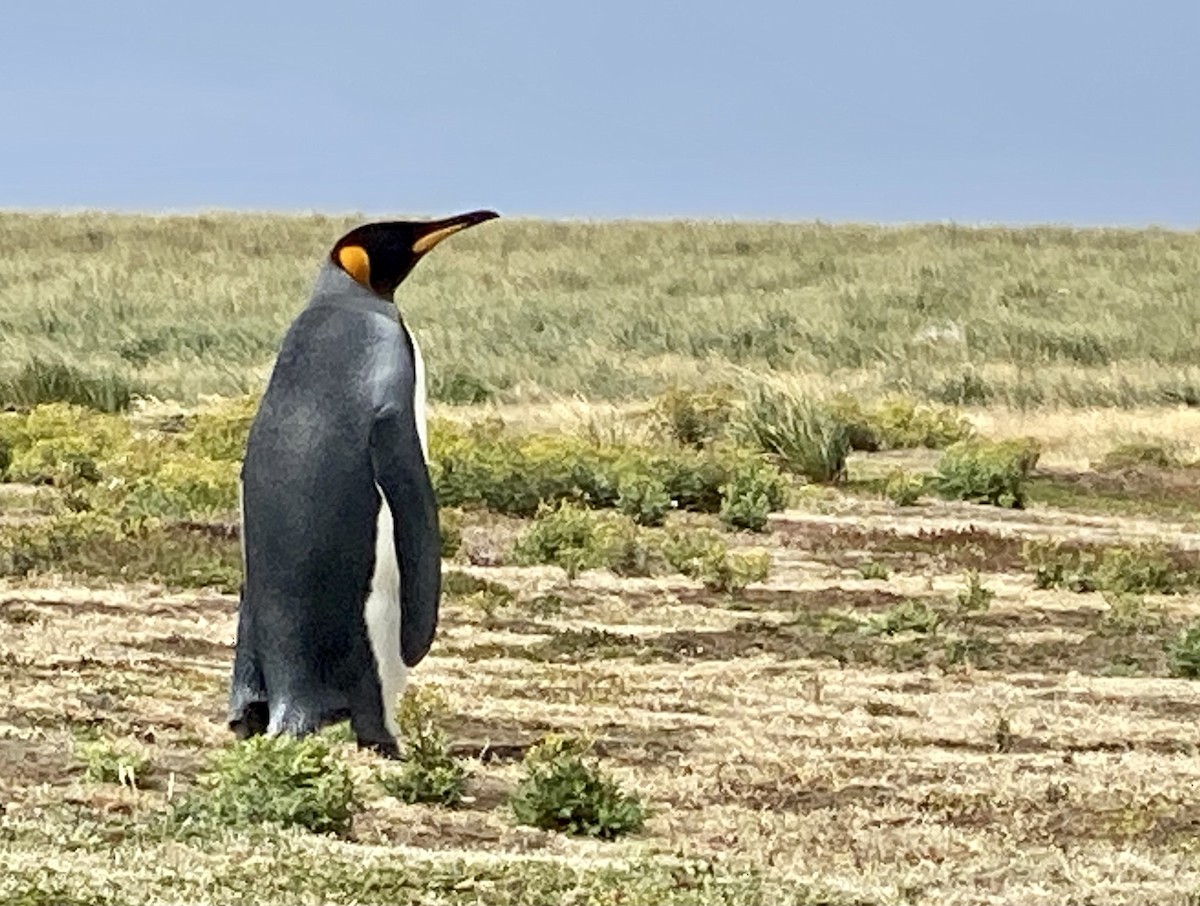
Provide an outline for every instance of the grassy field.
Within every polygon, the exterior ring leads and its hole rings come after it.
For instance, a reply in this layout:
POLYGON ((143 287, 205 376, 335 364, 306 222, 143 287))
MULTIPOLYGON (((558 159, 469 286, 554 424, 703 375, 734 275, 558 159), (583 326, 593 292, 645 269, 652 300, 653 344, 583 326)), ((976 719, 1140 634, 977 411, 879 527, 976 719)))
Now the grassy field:
MULTIPOLYGON (((456 238, 423 263, 401 290, 400 305, 426 349, 434 397, 448 402, 534 401, 566 395, 605 400, 644 398, 672 382, 696 384, 773 370, 816 388, 889 389, 955 404, 1126 406, 1200 401, 1194 342, 1200 323, 1200 234, 1160 231, 738 224, 558 223, 501 220, 456 238)), ((283 331, 305 300, 319 260, 352 220, 311 217, 209 215, 161 219, 103 214, 60 216, 0 213, 0 381, 13 379, 29 361, 66 362, 95 380, 111 380, 162 398, 192 401, 202 394, 258 392, 283 331)), ((22 395, 11 383, 0 399, 22 395)))
POLYGON ((443 631, 413 684, 443 701, 427 713, 448 763, 468 774, 461 802, 409 804, 338 728, 325 735, 335 769, 319 781, 321 796, 348 776, 355 792, 345 822, 329 833, 223 818, 188 824, 187 805, 209 801, 214 756, 232 747, 223 721, 240 573, 234 502, 243 431, 280 334, 303 300, 317 257, 346 222, 315 218, 0 217, 0 377, 16 410, 0 417, 0 903, 127 906, 144 903, 520 904, 890 906, 894 904, 1196 904, 1200 895, 1200 412, 1190 406, 1190 325, 1200 312, 1200 236, 1180 233, 741 225, 495 223, 449 242, 417 270, 401 304, 423 341, 437 395, 431 453, 447 526, 443 631), (522 825, 510 803, 547 733, 591 740, 591 762, 649 809, 642 829, 605 841, 522 825), (82 389, 98 403, 151 392, 119 415, 37 403, 82 389), (833 459, 851 428, 866 437, 819 482, 802 474, 833 459), (775 408, 754 408, 755 379, 786 389, 775 408), (732 391, 658 397, 668 385, 707 387, 728 380, 732 391), (994 481, 1023 508, 975 503, 994 481), (251 396, 212 404, 206 394, 251 396))

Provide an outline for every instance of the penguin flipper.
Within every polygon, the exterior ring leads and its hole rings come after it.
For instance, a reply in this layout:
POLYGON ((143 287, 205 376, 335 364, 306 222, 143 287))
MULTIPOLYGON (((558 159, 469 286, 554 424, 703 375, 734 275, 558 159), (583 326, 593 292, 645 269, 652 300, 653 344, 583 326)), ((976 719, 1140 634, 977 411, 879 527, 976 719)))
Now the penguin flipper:
POLYGON ((399 640, 402 661, 411 668, 423 659, 430 649, 437 628, 441 577, 441 548, 437 502, 423 453, 412 409, 385 412, 376 419, 371 432, 370 448, 376 483, 382 491, 393 516, 396 552, 400 575, 401 636, 399 640))

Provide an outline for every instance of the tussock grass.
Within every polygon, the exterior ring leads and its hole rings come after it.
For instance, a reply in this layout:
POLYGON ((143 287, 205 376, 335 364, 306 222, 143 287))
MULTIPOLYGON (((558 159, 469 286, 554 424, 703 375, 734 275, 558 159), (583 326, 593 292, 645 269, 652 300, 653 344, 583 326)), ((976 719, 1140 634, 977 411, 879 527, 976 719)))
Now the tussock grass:
MULTIPOLYGON (((400 305, 420 337, 434 398, 455 403, 541 399, 564 393, 594 399, 646 398, 672 385, 700 387, 738 378, 742 370, 785 372, 871 393, 896 392, 957 405, 1002 403, 1019 407, 1200 403, 1192 338, 1200 333, 1200 234, 1152 230, 966 228, 953 225, 889 228, 816 224, 573 223, 503 220, 463 235, 424 262, 404 286, 400 305)), ((259 391, 283 331, 304 302, 320 259, 355 218, 212 214, 163 218, 99 214, 45 215, 0 213, 0 283, 6 295, 0 342, 0 387, 36 360, 69 362, 85 378, 119 381, 158 397, 192 401, 206 393, 233 395, 259 391)))

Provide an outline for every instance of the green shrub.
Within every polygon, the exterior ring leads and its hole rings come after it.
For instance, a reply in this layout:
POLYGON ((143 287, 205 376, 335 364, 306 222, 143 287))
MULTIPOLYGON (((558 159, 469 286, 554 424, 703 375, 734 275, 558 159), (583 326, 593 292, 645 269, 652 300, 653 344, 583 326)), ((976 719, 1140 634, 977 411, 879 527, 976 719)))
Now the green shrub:
POLYGON ((1186 589, 1192 579, 1172 561, 1166 548, 1158 544, 1145 544, 1127 548, 1110 548, 1105 550, 1096 570, 1096 587, 1119 594, 1178 593, 1186 589))
POLYGON ((917 403, 909 399, 894 397, 882 401, 871 416, 879 437, 881 449, 894 450, 916 448, 942 449, 973 437, 974 430, 970 423, 951 408, 917 403))
POLYGON ((134 397, 142 392, 141 386, 116 372, 87 373, 71 365, 44 361, 35 358, 24 365, 15 375, 0 381, 0 407, 28 408, 50 403, 62 403, 75 405, 106 413, 114 413, 128 409, 134 397))
POLYGON ((523 760, 524 776, 507 802, 515 819, 520 824, 577 835, 609 839, 642 829, 647 813, 645 807, 636 795, 623 791, 614 780, 603 775, 596 766, 584 760, 588 748, 577 740, 551 735, 529 751, 523 760))
POLYGON ((188 449, 197 455, 214 460, 241 462, 244 456, 249 431, 260 402, 257 397, 248 396, 237 399, 223 401, 219 404, 209 406, 192 418, 186 441, 188 449))
POLYGON ((456 807, 462 803, 467 783, 467 771, 461 763, 451 756, 445 731, 438 725, 446 710, 444 699, 434 689, 409 689, 402 701, 397 718, 404 745, 404 762, 398 769, 386 766, 379 771, 378 781, 387 793, 407 803, 429 803, 456 807))
POLYGON ((763 581, 769 576, 771 561, 770 555, 762 551, 731 551, 723 538, 712 530, 668 531, 662 543, 663 554, 672 568, 684 575, 697 580, 710 590, 731 593, 740 592, 753 582, 763 581))
POLYGON ((141 475, 125 485, 109 485, 108 494, 115 488, 121 489, 123 499, 110 505, 113 511, 123 516, 136 517, 152 516, 180 519, 201 519, 236 513, 238 506, 240 464, 232 461, 207 459, 182 451, 164 460, 152 474, 141 475))
POLYGON ((653 475, 637 472, 631 472, 621 476, 618 481, 617 509, 640 525, 657 526, 662 524, 673 502, 662 481, 653 475))
POLYGON ((218 825, 252 828, 264 823, 303 827, 318 833, 345 833, 361 803, 348 768, 333 750, 328 739, 316 734, 299 739, 288 735, 258 736, 231 745, 212 757, 208 771, 198 777, 197 788, 176 807, 175 818, 184 827, 218 825))
POLYGON ((1169 443, 1149 440, 1140 440, 1120 444, 1106 453, 1097 467, 1102 471, 1119 471, 1144 467, 1168 468, 1181 465, 1177 449, 1169 443))
POLYGON ((565 501, 555 507, 543 506, 532 524, 518 540, 514 548, 514 560, 521 565, 548 564, 561 566, 572 579, 582 570, 606 567, 625 575, 649 574, 649 551, 641 542, 636 525, 626 516, 615 513, 598 513, 565 501))
POLYGON ((925 491, 926 483, 925 477, 898 469, 889 473, 885 486, 885 495, 898 506, 906 507, 915 505, 925 491))
POLYGON ((1110 636, 1134 636, 1161 631, 1166 622, 1166 610, 1161 605, 1151 604, 1137 594, 1107 592, 1104 596, 1108 607, 1101 619, 1100 633, 1110 636))
POLYGON ((1195 621, 1184 628, 1173 638, 1169 640, 1166 646, 1168 674, 1173 677, 1196 679, 1200 678, 1200 621, 1195 621))
POLYGON ((1038 446, 1030 442, 1018 440, 998 442, 971 440, 958 442, 947 449, 940 459, 934 484, 939 493, 948 498, 1018 509, 1023 508, 1025 500, 1025 483, 1039 456, 1038 446))
POLYGON ((131 434, 128 424, 123 418, 98 413, 83 407, 62 403, 52 403, 36 406, 21 421, 6 428, 13 452, 8 474, 12 480, 34 483, 46 483, 68 488, 96 482, 101 478, 99 463, 129 443, 131 434))
POLYGON ((0 575, 23 577, 33 573, 60 573, 68 575, 104 576, 124 581, 157 580, 174 587, 212 587, 225 592, 237 592, 242 578, 241 552, 237 538, 165 527, 156 520, 121 520, 91 512, 61 514, 35 522, 0 525, 0 575))
POLYGON ((446 596, 459 599, 464 607, 478 612, 486 623, 494 620, 499 611, 513 605, 516 596, 509 588, 501 583, 479 578, 458 570, 453 570, 446 573, 443 578, 443 592, 446 596))
POLYGON ((917 448, 942 449, 954 443, 972 438, 974 430, 970 423, 951 408, 928 404, 921 404, 904 397, 889 397, 871 409, 867 409, 856 399, 840 394, 828 403, 829 412, 846 426, 852 449, 868 452, 917 448))
POLYGON ((660 476, 669 495, 680 510, 703 513, 718 513, 723 503, 722 487, 728 484, 742 455, 736 449, 717 444, 700 451, 683 450, 664 452, 650 455, 643 467, 660 476))
POLYGON ((773 467, 757 459, 744 459, 735 469, 728 482, 720 486, 721 506, 719 514, 722 523, 731 528, 760 532, 766 527, 769 514, 783 509, 787 501, 788 484, 785 478, 773 467))
POLYGON ((152 766, 149 755, 144 748, 134 742, 95 739, 78 741, 75 746, 76 755, 84 766, 84 776, 86 780, 97 783, 116 783, 136 788, 139 777, 144 777, 152 766))
POLYGON ((727 386, 720 386, 701 392, 672 387, 657 400, 655 411, 670 436, 682 445, 701 448, 713 442, 725 432, 733 412, 733 389, 727 386))
POLYGON ((865 560, 858 563, 857 570, 863 580, 871 580, 875 579, 884 580, 888 579, 890 575, 890 569, 886 564, 878 561, 869 560, 865 560))
POLYGON ((1025 562, 1035 570, 1035 585, 1040 588, 1063 588, 1077 592, 1105 591, 1118 595, 1158 593, 1178 594, 1195 585, 1198 578, 1194 571, 1179 566, 1172 558, 1170 551, 1161 544, 1144 544, 1131 547, 1114 547, 1105 549, 1100 553, 1075 549, 1056 544, 1026 543, 1024 550, 1025 562))
POLYGON ((439 527, 442 556, 447 559, 455 558, 461 548, 462 540, 462 532, 465 522, 464 513, 459 509, 442 507, 439 511, 439 527))
POLYGON ((437 421, 430 424, 431 474, 441 506, 483 505, 495 512, 532 517, 542 505, 568 500, 589 503, 594 506, 613 506, 617 500, 618 462, 622 450, 592 446, 579 438, 542 435, 511 437, 495 425, 483 425, 468 431, 437 421))
POLYGON ((890 608, 882 614, 869 618, 867 625, 868 630, 874 634, 893 635, 908 632, 923 634, 931 634, 937 631, 942 621, 942 614, 920 599, 908 599, 890 608))
POLYGON ((1022 555, 1027 567, 1034 571, 1034 585, 1040 589, 1062 588, 1081 593, 1096 591, 1096 575, 1097 557, 1090 552, 1064 546, 1055 542, 1027 541, 1023 546, 1022 555))
POLYGON ((748 403, 740 423, 740 430, 745 440, 755 448, 771 456, 781 468, 820 483, 836 483, 844 478, 847 457, 850 451, 849 434, 843 422, 823 408, 781 391, 760 388, 748 403))
POLYGON ((969 570, 966 575, 966 580, 964 588, 956 593, 955 599, 958 611, 963 614, 986 612, 995 598, 995 592, 982 584, 977 570, 969 570))

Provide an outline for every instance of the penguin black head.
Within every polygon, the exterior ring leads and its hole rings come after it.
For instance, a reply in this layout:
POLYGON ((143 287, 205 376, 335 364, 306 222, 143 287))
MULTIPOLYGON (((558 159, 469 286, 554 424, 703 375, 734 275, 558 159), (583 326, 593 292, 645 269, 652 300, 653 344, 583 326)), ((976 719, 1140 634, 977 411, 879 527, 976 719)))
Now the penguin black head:
POLYGON ((396 289, 424 254, 450 235, 477 224, 498 217, 497 213, 485 209, 434 221, 399 221, 372 223, 358 227, 339 239, 331 251, 331 260, 356 281, 383 298, 392 299, 396 289))

